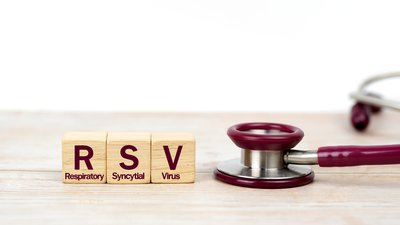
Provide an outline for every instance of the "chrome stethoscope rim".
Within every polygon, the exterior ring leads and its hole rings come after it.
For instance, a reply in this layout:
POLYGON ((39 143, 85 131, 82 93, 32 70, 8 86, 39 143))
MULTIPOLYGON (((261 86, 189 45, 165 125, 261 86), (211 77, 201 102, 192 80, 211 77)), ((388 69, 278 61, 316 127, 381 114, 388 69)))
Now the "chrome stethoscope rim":
POLYGON ((387 73, 374 76, 366 80, 361 84, 356 92, 350 94, 350 97, 354 99, 358 102, 364 103, 369 105, 382 107, 389 108, 396 110, 400 110, 400 102, 397 101, 380 98, 368 95, 366 91, 365 90, 367 87, 373 83, 384 80, 392 78, 400 77, 400 72, 390 72, 392 73, 387 73))

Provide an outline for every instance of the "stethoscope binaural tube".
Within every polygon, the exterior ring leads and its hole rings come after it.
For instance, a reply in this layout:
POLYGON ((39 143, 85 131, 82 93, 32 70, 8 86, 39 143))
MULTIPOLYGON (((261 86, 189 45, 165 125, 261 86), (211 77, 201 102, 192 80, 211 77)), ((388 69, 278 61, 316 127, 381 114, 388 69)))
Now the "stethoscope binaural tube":
POLYGON ((228 135, 233 142, 242 149, 241 159, 228 160, 220 163, 214 173, 217 179, 230 184, 247 187, 260 188, 289 188, 304 185, 312 182, 314 177, 313 171, 309 168, 302 165, 312 165, 316 164, 322 167, 337 167, 369 165, 400 164, 400 145, 391 145, 357 146, 353 145, 345 146, 331 146, 321 147, 316 150, 295 150, 291 149, 300 142, 304 135, 303 131, 296 127, 284 124, 270 123, 243 123, 232 126, 228 130, 228 135))

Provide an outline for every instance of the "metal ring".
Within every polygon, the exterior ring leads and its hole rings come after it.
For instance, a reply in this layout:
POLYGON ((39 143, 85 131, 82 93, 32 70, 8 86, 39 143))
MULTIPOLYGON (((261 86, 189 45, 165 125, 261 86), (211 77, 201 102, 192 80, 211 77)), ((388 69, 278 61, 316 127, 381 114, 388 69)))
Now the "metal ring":
POLYGON ((271 150, 282 151, 291 149, 295 146, 303 139, 304 133, 301 129, 287 124, 271 123, 257 122, 259 123, 246 123, 238 124, 233 126, 228 129, 227 133, 230 138, 238 147, 249 150, 271 150), (254 130, 261 130, 265 131, 263 134, 251 132, 254 130))
POLYGON ((216 169, 214 172, 215 177, 219 180, 223 182, 238 186, 253 188, 267 188, 271 189, 284 188, 289 188, 296 187, 308 184, 312 182, 314 178, 314 172, 311 171, 310 173, 304 176, 295 177, 287 179, 251 179, 229 175, 216 169))

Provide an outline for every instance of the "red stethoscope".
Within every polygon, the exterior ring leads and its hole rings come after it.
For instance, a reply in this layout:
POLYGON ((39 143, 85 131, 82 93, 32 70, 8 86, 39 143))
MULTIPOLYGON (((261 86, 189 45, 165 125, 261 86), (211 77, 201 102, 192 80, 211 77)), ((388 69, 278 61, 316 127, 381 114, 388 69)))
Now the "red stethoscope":
POLYGON ((342 167, 364 165, 400 164, 400 144, 396 145, 354 146, 331 146, 321 147, 316 150, 296 150, 292 149, 301 141, 304 135, 303 131, 296 127, 290 125, 274 123, 244 123, 235 125, 229 128, 227 133, 230 138, 237 146, 241 148, 241 158, 226 161, 219 163, 214 173, 217 179, 226 183, 239 186, 257 188, 287 188, 305 185, 311 183, 314 177, 314 172, 308 167, 303 165, 309 165, 316 164, 322 167, 342 167))
MULTIPOLYGON (((300 186, 308 184, 312 182, 314 178, 314 172, 308 167, 303 165, 318 165, 322 167, 342 167, 364 165, 400 164, 400 144, 394 145, 354 146, 331 146, 321 147, 316 150, 296 150, 292 149, 301 141, 304 135, 303 131, 296 127, 290 125, 274 123, 244 123, 235 125, 229 128, 227 133, 230 138, 237 146, 241 148, 241 158, 221 162, 214 171, 215 177, 219 180, 229 184, 246 187, 257 188, 287 188, 300 186)), ((364 131, 369 124, 370 114, 379 112, 382 107, 386 107, 400 110, 400 103, 384 99, 377 95, 368 93, 365 88, 372 83, 385 79, 396 77, 400 77, 400 73, 390 73, 376 76, 365 81, 355 93, 350 96, 358 101, 352 108, 351 119, 353 127, 359 131, 364 131)))

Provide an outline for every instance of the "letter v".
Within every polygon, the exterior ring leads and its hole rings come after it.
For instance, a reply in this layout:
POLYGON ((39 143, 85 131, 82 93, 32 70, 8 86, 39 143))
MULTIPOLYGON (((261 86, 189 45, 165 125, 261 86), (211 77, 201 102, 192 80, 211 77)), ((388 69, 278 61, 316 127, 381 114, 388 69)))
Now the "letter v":
POLYGON ((182 149, 182 147, 183 146, 179 145, 175 156, 174 160, 172 160, 172 157, 168 146, 163 146, 164 151, 168 162, 169 167, 171 170, 175 170, 177 166, 182 149))

